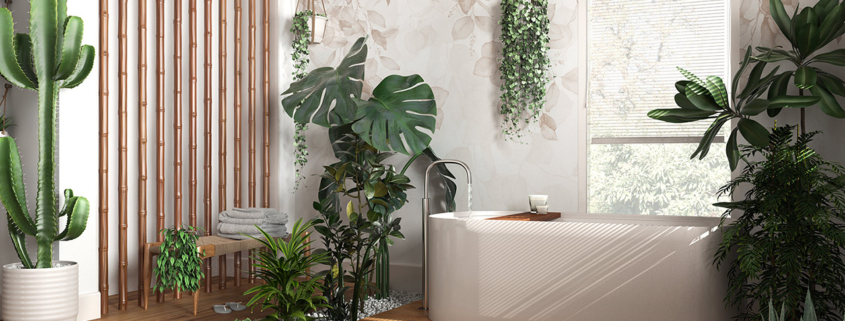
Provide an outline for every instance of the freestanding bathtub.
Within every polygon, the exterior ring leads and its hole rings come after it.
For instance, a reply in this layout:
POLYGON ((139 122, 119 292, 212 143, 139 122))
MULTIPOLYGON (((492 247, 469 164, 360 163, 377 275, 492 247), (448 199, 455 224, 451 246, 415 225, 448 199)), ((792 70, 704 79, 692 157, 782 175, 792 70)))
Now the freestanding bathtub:
POLYGON ((726 309, 723 299, 727 290, 727 276, 712 265, 713 255, 721 239, 717 218, 678 218, 580 214, 563 214, 561 219, 545 222, 493 221, 484 219, 518 212, 476 212, 438 213, 429 217, 430 274, 429 287, 429 318, 434 321, 514 320, 596 321, 609 320, 638 320, 661 321, 665 320, 706 321, 730 320, 737 310, 726 309))

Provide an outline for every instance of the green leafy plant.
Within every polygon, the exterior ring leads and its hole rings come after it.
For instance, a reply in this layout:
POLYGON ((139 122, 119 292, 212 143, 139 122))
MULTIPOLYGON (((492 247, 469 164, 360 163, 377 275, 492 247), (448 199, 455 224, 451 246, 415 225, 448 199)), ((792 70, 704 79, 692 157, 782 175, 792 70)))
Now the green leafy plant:
POLYGON ((761 148, 769 145, 769 133, 767 128, 751 118, 767 110, 790 107, 795 108, 809 107, 820 101, 817 97, 780 95, 766 99, 760 98, 766 91, 768 84, 775 80, 777 68, 761 79, 764 64, 758 64, 752 69, 743 91, 738 90, 741 77, 751 62, 751 48, 749 47, 741 65, 733 79, 730 96, 720 76, 710 76, 704 80, 681 68, 677 68, 688 79, 677 82, 675 86, 679 93, 675 95, 675 101, 679 108, 665 109, 656 109, 649 112, 648 116, 654 119, 672 123, 684 123, 704 120, 712 122, 704 134, 691 158, 703 159, 708 153, 713 140, 717 137, 723 126, 738 118, 737 127, 732 130, 726 146, 726 154, 732 171, 736 169, 740 156, 737 140, 737 134, 741 135, 751 144, 761 148))
MULTIPOLYGON (((772 19, 792 46, 788 49, 760 47, 756 48, 759 54, 752 57, 759 62, 755 69, 764 69, 767 63, 786 62, 791 64, 794 69, 777 74, 772 71, 773 79, 763 87, 769 90, 768 97, 776 97, 786 95, 792 82, 802 96, 808 91, 810 95, 818 99, 818 106, 825 114, 838 118, 845 118, 845 112, 837 101, 834 95, 845 97, 845 86, 843 80, 832 74, 830 65, 845 66, 845 49, 838 49, 826 52, 818 52, 823 48, 845 33, 845 9, 839 0, 820 0, 814 6, 801 9, 796 5, 792 18, 788 15, 781 0, 770 0, 769 5, 772 19)), ((801 130, 806 131, 804 110, 801 110, 801 130)), ((768 113, 772 118, 779 113, 781 109, 770 109, 768 113)))
POLYGON ((289 242, 281 238, 275 239, 259 228, 265 238, 253 238, 259 241, 264 245, 265 249, 256 252, 253 257, 257 262, 256 267, 260 268, 254 275, 264 283, 246 291, 245 295, 254 294, 253 298, 246 304, 252 307, 260 306, 262 311, 269 308, 275 312, 261 320, 273 320, 290 321, 301 320, 305 321, 315 319, 306 315, 320 308, 328 307, 325 297, 314 295, 321 291, 322 276, 309 274, 308 271, 315 266, 328 263, 328 254, 323 250, 316 250, 309 255, 309 251, 311 242, 308 237, 307 231, 312 228, 314 223, 310 221, 304 223, 300 218, 293 226, 289 242))
MULTIPOLYGON (((816 300, 816 310, 821 320, 833 320, 838 310, 845 306, 845 262, 842 255, 845 244, 845 225, 840 223, 845 217, 845 181, 842 177, 845 170, 842 166, 826 161, 807 145, 817 133, 800 134, 793 140, 794 126, 774 127, 767 147, 743 146, 743 157, 747 164, 739 176, 721 188, 720 195, 733 195, 742 185, 751 185, 743 200, 714 204, 726 208, 720 225, 724 230, 723 239, 716 253, 715 262, 718 266, 728 264, 729 290, 725 301, 733 305, 745 305, 745 311, 752 311, 754 307, 770 300, 794 308, 785 312, 793 320, 798 318, 800 301, 807 288, 816 300), (734 252, 737 256, 736 260, 728 259, 734 252), (755 155, 763 160, 750 161, 755 155), (726 224, 728 216, 736 219, 726 224)), ((756 314, 746 312, 739 317, 754 320, 756 314)))
POLYGON ((59 211, 55 187, 55 155, 57 111, 56 104, 59 89, 76 87, 83 82, 92 69, 95 53, 94 48, 88 45, 82 46, 83 22, 81 18, 67 15, 66 0, 30 0, 29 34, 15 33, 12 13, 6 8, 0 8, 0 74, 17 87, 38 91, 38 116, 39 160, 36 167, 38 172, 35 218, 30 215, 27 205, 19 152, 14 139, 3 132, 0 136, 0 198, 7 212, 7 223, 12 241, 24 268, 52 268, 52 245, 54 241, 72 240, 80 236, 86 228, 90 205, 86 198, 74 195, 71 189, 64 190, 64 204, 59 211), (35 236, 37 244, 37 263, 33 264, 27 251, 25 235, 35 236), (59 217, 67 216, 66 228, 59 233, 59 217))
POLYGON ((180 228, 168 228, 160 231, 164 238, 161 247, 161 253, 157 258, 155 272, 157 279, 156 290, 162 293, 168 289, 177 289, 192 292, 197 291, 203 278, 201 254, 198 247, 197 242, 202 233, 197 227, 187 226, 180 228))
MULTIPOLYGON (((292 44, 293 51, 291 55, 294 63, 293 80, 296 81, 300 80, 308 74, 305 71, 310 61, 309 57, 310 51, 308 46, 311 35, 311 31, 308 24, 308 20, 312 14, 312 10, 301 11, 296 13, 290 30, 294 37, 292 44)), ((295 122, 295 133, 294 137, 296 177, 295 189, 298 189, 301 182, 305 177, 302 174, 302 170, 307 163, 307 159, 308 153, 305 133, 308 128, 306 123, 295 122)))
MULTIPOLYGON (((814 306, 809 291, 808 292, 804 304, 804 311, 800 321, 816 321, 818 320, 814 306)), ((781 305, 783 306, 779 315, 777 314, 772 301, 770 300, 768 305, 769 315, 768 319, 765 318, 765 316, 761 315, 762 321, 787 321, 785 305, 781 305)))
POLYGON ((523 136, 522 132, 525 124, 537 123, 546 100, 547 85, 550 79, 550 59, 548 58, 550 21, 548 15, 548 0, 501 0, 501 27, 502 57, 500 61, 501 81, 501 104, 500 113, 504 116, 503 131, 507 139, 518 140, 523 136))
MULTIPOLYGON (((348 177, 338 173, 355 177, 356 185, 375 178, 393 175, 391 179, 403 174, 421 155, 433 161, 440 160, 429 146, 435 127, 436 106, 431 88, 417 75, 406 76, 390 75, 376 86, 369 100, 362 99, 365 60, 367 56, 366 38, 359 38, 337 68, 324 67, 313 70, 302 79, 294 83, 283 94, 283 108, 298 123, 311 123, 327 128, 335 156, 340 162, 324 167, 325 171, 321 178, 318 200, 336 199, 338 194, 363 192, 370 197, 358 199, 358 213, 370 214, 361 210, 371 200, 381 207, 380 202, 392 205, 381 211, 369 207, 378 217, 363 219, 346 227, 355 232, 359 226, 366 226, 368 230, 354 239, 365 249, 371 237, 370 224, 380 221, 379 227, 388 231, 375 238, 372 245, 380 258, 376 282, 381 289, 387 289, 389 277, 389 256, 387 246, 391 243, 385 240, 390 233, 386 225, 393 224, 390 214, 406 202, 404 197, 396 197, 397 193, 387 194, 390 198, 382 200, 369 194, 369 190, 349 190, 339 188, 341 182, 348 177), (391 154, 386 152, 395 152, 411 156, 398 176, 392 167, 376 169, 391 154), (361 152, 382 156, 356 157, 361 152), (342 171, 342 164, 349 164, 342 171)), ((333 320, 341 320, 342 311, 348 308, 341 292, 345 292, 344 283, 327 276, 328 292, 336 292, 328 297, 334 311, 333 320)), ((456 188, 455 177, 443 164, 436 167, 447 191, 445 204, 448 209, 454 209, 456 188)), ((351 313, 357 313, 358 299, 363 300, 364 286, 354 289, 357 296, 351 313)), ((356 277, 365 279, 370 267, 355 267, 356 277)), ((323 207, 322 211, 336 211, 340 206, 332 206, 333 210, 323 207)), ((331 243, 343 247, 347 243, 331 243)), ((326 238, 325 230, 317 229, 326 238)), ((366 253, 368 258, 373 253, 366 253)))

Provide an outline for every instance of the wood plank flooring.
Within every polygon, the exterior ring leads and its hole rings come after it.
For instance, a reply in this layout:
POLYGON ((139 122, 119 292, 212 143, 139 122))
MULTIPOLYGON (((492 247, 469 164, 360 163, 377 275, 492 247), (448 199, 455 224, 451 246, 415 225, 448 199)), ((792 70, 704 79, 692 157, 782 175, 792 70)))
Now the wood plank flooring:
POLYGON ((258 283, 250 284, 244 278, 240 287, 234 287, 233 278, 229 278, 226 290, 218 290, 217 281, 213 281, 212 293, 200 293, 197 316, 193 316, 193 300, 189 293, 183 294, 183 299, 174 300, 172 293, 165 293, 166 300, 162 303, 157 303, 154 294, 150 297, 149 309, 145 311, 137 303, 137 292, 130 293, 128 299, 127 310, 119 311, 117 307, 117 295, 109 297, 109 314, 98 320, 108 321, 121 320, 180 321, 195 320, 226 321, 242 320, 246 318, 257 320, 269 314, 269 310, 264 313, 260 313, 258 307, 252 314, 249 307, 244 311, 227 314, 216 314, 211 307, 216 304, 223 304, 227 302, 241 302, 245 305, 252 295, 244 297, 243 293, 258 283))
MULTIPOLYGON (((117 310, 117 295, 109 297, 109 314, 98 320, 107 321, 125 320, 174 321, 202 320, 217 321, 232 321, 240 319, 250 318, 255 321, 267 315, 270 311, 261 314, 256 308, 255 313, 251 313, 249 308, 244 311, 227 314, 216 314, 212 309, 213 304, 222 304, 228 302, 241 302, 245 305, 251 296, 246 296, 242 294, 256 284, 248 284, 244 278, 241 287, 235 287, 233 279, 229 278, 226 290, 218 290, 217 281, 213 281, 214 287, 211 293, 201 293, 199 303, 197 316, 192 315, 193 303, 190 295, 185 293, 182 299, 174 300, 172 293, 166 293, 166 301, 162 303, 156 303, 154 293, 151 297, 148 311, 137 305, 137 292, 129 293, 128 299, 127 310, 121 311, 117 310)), ((428 312, 419 309, 422 305, 422 300, 364 319, 361 321, 429 321, 428 312)))
POLYGON ((428 317, 428 312, 419 309, 422 305, 422 301, 420 300, 404 306, 369 317, 361 320, 364 321, 431 321, 428 317))

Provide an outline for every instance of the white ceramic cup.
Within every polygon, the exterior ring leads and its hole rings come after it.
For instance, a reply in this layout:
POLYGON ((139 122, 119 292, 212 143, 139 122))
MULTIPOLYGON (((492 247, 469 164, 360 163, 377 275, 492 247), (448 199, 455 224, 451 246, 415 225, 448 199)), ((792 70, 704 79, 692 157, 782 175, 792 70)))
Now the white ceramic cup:
POLYGON ((537 207, 536 205, 537 213, 538 214, 547 214, 548 212, 548 205, 538 205, 537 207))
POLYGON ((529 200, 530 212, 533 213, 537 213, 537 206, 547 206, 548 204, 548 195, 529 195, 529 200))

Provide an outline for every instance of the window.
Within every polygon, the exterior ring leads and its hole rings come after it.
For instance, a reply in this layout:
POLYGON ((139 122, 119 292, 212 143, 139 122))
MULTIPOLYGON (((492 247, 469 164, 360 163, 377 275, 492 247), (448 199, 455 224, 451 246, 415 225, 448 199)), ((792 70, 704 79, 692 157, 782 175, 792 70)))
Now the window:
POLYGON ((674 107, 675 82, 683 78, 675 67, 682 67, 698 75, 716 75, 729 82, 729 0, 588 0, 587 17, 587 208, 590 213, 600 213, 693 216, 719 216, 722 211, 712 205, 716 200, 717 189, 730 179, 729 167, 723 154, 725 134, 731 129, 726 127, 704 160, 690 160, 689 156, 696 148, 700 137, 710 123, 671 124, 650 119, 646 115, 650 109, 674 107))

